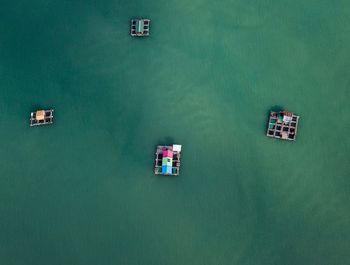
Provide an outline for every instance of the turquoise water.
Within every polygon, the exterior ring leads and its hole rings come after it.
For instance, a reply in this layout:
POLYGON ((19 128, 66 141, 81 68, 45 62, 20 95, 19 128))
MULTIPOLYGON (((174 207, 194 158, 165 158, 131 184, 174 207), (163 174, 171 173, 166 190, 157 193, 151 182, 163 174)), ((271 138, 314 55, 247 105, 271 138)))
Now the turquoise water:
POLYGON ((350 1, 285 0, 185 1, 48 1, 34 0, 30 1, 1 2, 0 17, 0 265, 113 264, 177 265, 182 264, 297 265, 350 265, 350 154, 349 124, 350 50, 350 1), (283 107, 301 116, 297 141, 293 143, 273 140, 265 136, 268 110, 275 106, 283 107), (153 168, 155 145, 177 143, 183 144, 181 176, 175 178, 154 177, 153 168), (55 107, 55 123, 51 127, 29 128, 29 114, 33 109, 55 107), (129 19, 137 15, 151 18, 151 37, 138 40, 129 36, 129 19))

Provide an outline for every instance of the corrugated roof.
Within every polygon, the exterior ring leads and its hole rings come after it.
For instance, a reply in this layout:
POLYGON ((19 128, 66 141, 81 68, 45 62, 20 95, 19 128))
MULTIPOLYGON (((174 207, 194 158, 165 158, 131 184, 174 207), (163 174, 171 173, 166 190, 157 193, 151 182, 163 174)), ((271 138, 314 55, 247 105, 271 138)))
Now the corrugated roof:
POLYGON ((173 151, 178 152, 180 152, 182 147, 182 145, 174 144, 173 147, 173 151))
POLYGON ((162 174, 172 174, 172 167, 170 166, 162 166, 162 174))
POLYGON ((167 157, 172 158, 173 156, 173 152, 170 150, 167 150, 163 151, 163 157, 167 157))
POLYGON ((172 166, 173 159, 171 158, 163 158, 162 161, 162 166, 166 165, 167 166, 172 166))
POLYGON ((144 29, 144 24, 143 20, 138 20, 136 24, 136 30, 138 33, 142 33, 144 29))
POLYGON ((43 110, 38 110, 36 113, 36 117, 35 115, 36 120, 41 121, 39 120, 44 120, 45 118, 45 111, 43 110))

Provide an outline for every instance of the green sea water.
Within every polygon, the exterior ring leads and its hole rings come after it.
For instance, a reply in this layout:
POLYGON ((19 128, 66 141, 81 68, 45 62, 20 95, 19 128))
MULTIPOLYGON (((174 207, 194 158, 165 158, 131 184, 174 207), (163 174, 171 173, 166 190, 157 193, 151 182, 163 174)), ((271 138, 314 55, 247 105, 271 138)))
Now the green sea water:
POLYGON ((350 265, 350 105, 350 2, 346 0, 224 0, 220 1, 198 0, 143 1, 109 0, 54 0, 11 1, 1 0, 0 12, 0 265, 282 265, 350 265), (297 139, 294 143, 269 139, 265 134, 268 111, 275 106, 285 108, 301 116, 297 139), (153 176, 155 145, 173 143, 183 144, 181 175, 174 178, 153 176), (151 37, 142 39, 129 37, 129 23, 131 17, 146 17, 151 19, 151 37), (52 126, 29 128, 30 110, 55 108, 55 122, 52 126))

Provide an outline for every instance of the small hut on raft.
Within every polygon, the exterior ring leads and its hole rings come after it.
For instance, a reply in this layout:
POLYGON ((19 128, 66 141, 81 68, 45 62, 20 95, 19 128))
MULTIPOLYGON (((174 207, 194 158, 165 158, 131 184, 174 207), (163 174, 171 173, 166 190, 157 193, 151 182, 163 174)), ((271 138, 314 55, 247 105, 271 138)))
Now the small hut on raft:
POLYGON ((300 116, 298 116, 291 112, 287 111, 278 111, 280 112, 271 111, 268 123, 267 134, 268 138, 269 137, 286 140, 295 141, 296 139, 298 124, 300 116))
POLYGON ((158 145, 156 151, 155 164, 154 173, 157 175, 163 175, 178 176, 180 171, 181 159, 181 152, 182 146, 180 145, 174 144, 170 146, 168 146, 158 145))
POLYGON ((53 114, 54 110, 53 109, 50 109, 46 110, 38 110, 34 112, 31 112, 30 122, 30 126, 38 126, 52 124, 53 122, 53 114))
POLYGON ((131 36, 136 37, 140 37, 149 36, 150 32, 150 19, 131 19, 131 25, 130 32, 131 36))

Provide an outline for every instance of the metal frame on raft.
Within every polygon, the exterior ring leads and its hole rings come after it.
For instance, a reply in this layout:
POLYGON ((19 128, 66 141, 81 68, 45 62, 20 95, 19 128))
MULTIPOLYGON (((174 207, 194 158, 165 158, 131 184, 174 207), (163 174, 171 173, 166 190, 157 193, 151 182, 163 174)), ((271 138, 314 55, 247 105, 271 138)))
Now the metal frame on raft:
POLYGON ((280 112, 271 111, 268 123, 267 134, 268 137, 270 137, 284 140, 295 141, 297 133, 298 125, 300 117, 291 112, 285 111, 278 111, 280 112))
POLYGON ((130 35, 134 37, 140 37, 149 36, 150 34, 150 19, 131 19, 131 22, 130 35))
POLYGON ((175 145, 168 146, 158 145, 156 150, 155 157, 155 166, 154 171, 155 175, 174 176, 178 176, 180 172, 181 158, 181 151, 182 147, 181 145, 173 144, 175 145))
POLYGON ((47 110, 38 110, 34 112, 31 112, 30 122, 30 126, 38 126, 52 124, 53 122, 53 115, 54 109, 49 109, 47 110))

